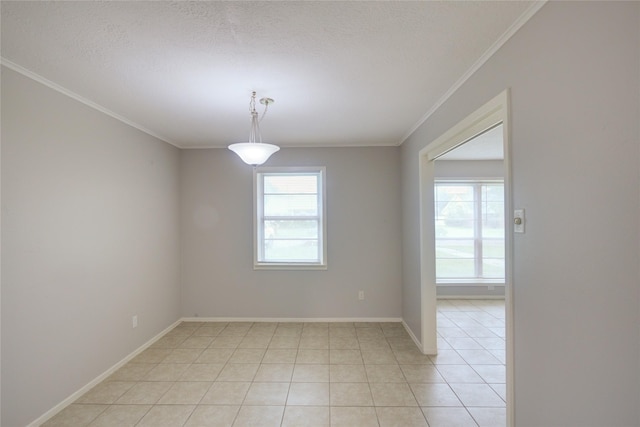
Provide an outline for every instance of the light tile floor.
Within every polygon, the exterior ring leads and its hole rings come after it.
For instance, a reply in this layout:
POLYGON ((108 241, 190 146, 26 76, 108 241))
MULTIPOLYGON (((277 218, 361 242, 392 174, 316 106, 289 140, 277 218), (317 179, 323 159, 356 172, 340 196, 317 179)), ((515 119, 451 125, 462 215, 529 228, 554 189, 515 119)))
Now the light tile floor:
POLYGON ((492 300, 439 300, 438 305, 439 355, 422 356, 400 323, 182 323, 112 375, 47 422, 43 426, 96 427, 125 427, 129 426, 176 427, 268 426, 279 427, 346 426, 454 427, 458 426, 505 427, 505 357, 504 302, 492 300))

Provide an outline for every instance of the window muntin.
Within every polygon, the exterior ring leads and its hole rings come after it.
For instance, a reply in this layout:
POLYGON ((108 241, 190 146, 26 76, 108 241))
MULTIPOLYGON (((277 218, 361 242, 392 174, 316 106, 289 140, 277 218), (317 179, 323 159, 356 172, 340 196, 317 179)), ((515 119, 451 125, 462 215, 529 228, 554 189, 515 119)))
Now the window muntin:
POLYGON ((502 181, 454 181, 436 180, 435 186, 436 276, 437 282, 474 281, 485 281, 504 282, 505 275, 504 196, 504 185, 502 181))
POLYGON ((256 219, 254 268, 281 268, 285 269, 306 268, 326 268, 326 241, 324 168, 258 168, 255 173, 256 194, 255 201, 255 217, 256 219))

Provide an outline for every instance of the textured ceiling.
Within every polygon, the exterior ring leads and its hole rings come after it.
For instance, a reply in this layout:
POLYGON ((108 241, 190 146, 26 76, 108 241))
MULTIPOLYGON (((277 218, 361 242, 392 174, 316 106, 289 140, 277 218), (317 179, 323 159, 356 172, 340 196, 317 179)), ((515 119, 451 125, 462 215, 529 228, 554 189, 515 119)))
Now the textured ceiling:
POLYGON ((178 147, 222 147, 248 138, 249 126, 248 104, 251 91, 276 99, 261 125, 263 140, 283 146, 374 146, 399 144, 465 75, 513 29, 524 22, 536 6, 529 2, 438 2, 353 2, 349 1, 265 2, 156 2, 152 1, 62 2, 1 1, 1 51, 3 64, 51 84, 178 147))

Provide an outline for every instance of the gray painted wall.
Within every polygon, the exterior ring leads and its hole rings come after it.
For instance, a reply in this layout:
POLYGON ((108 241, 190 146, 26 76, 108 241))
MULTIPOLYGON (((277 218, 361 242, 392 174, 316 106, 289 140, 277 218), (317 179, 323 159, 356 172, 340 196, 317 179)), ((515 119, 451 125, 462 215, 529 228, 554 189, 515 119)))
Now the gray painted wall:
POLYGON ((403 237, 403 314, 417 335, 420 330, 419 315, 418 239, 412 233, 418 226, 418 151, 503 90, 511 87, 512 147, 514 204, 527 210, 527 234, 514 236, 515 415, 516 426, 639 426, 640 370, 639 244, 640 240, 639 189, 640 45, 640 2, 549 2, 402 145, 403 237))
POLYGON ((328 234, 328 271, 253 271, 253 225, 252 212, 253 176, 252 167, 246 165, 227 149, 185 150, 181 154, 182 315, 189 316, 218 317, 222 316, 284 318, 351 317, 401 317, 400 208, 399 147, 379 148, 286 148, 273 155, 265 166, 326 166, 328 234), (358 301, 358 290, 365 290, 365 301, 358 301))
POLYGON ((8 69, 2 68, 2 318, 2 426, 21 427, 36 419, 122 359, 179 318, 179 258, 178 185, 179 151, 170 146, 8 69), (132 330, 132 316, 138 314, 139 327, 132 330))

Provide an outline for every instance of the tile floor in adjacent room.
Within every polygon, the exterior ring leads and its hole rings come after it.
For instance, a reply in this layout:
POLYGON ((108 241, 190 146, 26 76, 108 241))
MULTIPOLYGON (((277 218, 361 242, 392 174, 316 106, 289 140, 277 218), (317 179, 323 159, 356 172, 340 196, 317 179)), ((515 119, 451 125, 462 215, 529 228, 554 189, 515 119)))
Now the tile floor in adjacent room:
POLYGON ((277 427, 346 426, 452 427, 456 426, 505 427, 505 354, 504 301, 488 300, 439 300, 438 305, 439 352, 437 356, 423 356, 400 323, 189 323, 183 322, 134 359, 47 422, 43 426, 140 427, 270 426, 277 427))

